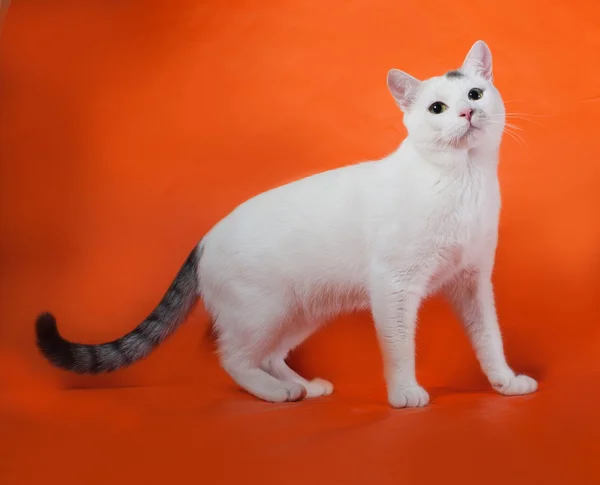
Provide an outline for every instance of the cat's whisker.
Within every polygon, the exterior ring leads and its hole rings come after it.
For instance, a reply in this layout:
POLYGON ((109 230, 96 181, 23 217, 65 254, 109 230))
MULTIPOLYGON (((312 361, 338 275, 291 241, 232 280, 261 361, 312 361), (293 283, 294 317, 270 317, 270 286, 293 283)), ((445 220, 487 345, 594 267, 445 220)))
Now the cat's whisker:
POLYGON ((522 147, 521 143, 518 138, 515 137, 513 133, 505 130, 504 133, 506 134, 513 139, 514 139, 521 150, 522 152, 522 147))
POLYGON ((520 134, 513 131, 512 132, 510 128, 506 127, 505 126, 504 133, 505 133, 515 140, 518 144, 521 150, 522 150, 524 145, 529 151, 529 146, 527 142, 520 134))
POLYGON ((491 124, 504 124, 504 127, 510 128, 514 130, 521 131, 525 131, 525 129, 513 123, 503 122, 499 120, 488 119, 487 121, 491 124))
POLYGON ((524 128, 520 127, 517 125, 509 123, 505 123, 505 127, 506 125, 507 127, 521 131, 524 131, 524 128))
POLYGON ((547 127, 538 122, 534 120, 530 120, 526 118, 515 116, 511 116, 513 117, 507 117, 507 119, 511 119, 512 120, 516 119, 529 122, 537 125, 541 127, 542 128, 547 129, 547 127))
POLYGON ((488 120, 489 123, 494 124, 503 124, 503 132, 505 133, 515 140, 519 146, 522 151, 523 147, 523 144, 529 148, 527 143, 523 137, 518 133, 514 130, 524 131, 523 128, 513 125, 509 123, 504 123, 498 120, 488 120))
POLYGON ((512 123, 503 122, 499 120, 486 120, 491 124, 502 124, 506 127, 507 127, 521 131, 524 131, 524 128, 519 126, 512 123))
POLYGON ((549 115, 539 115, 523 113, 515 112, 508 112, 503 114, 501 113, 492 113, 487 116, 496 117, 510 119, 519 119, 531 122, 537 122, 528 118, 528 117, 549 118, 553 116, 549 115))
POLYGON ((504 117, 508 120, 514 120, 516 119, 529 122, 529 123, 533 123, 547 130, 547 127, 535 120, 528 118, 530 117, 545 118, 549 118, 553 116, 549 115, 539 115, 517 112, 507 112, 504 117))
POLYGON ((549 118, 553 116, 551 115, 535 114, 531 113, 515 112, 508 112, 504 113, 508 116, 508 115, 512 115, 529 116, 534 117, 549 118))

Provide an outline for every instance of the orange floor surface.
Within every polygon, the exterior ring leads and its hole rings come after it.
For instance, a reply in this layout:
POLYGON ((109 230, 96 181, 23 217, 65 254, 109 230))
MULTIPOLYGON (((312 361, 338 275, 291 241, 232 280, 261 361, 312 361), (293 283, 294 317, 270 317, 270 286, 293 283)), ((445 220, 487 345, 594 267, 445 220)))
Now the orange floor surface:
POLYGON ((276 0, 187 0, 121 1, 13 0, 0 32, 0 257, 0 484, 231 484, 238 483, 443 484, 600 484, 600 60, 600 2, 589 0, 525 1, 276 0), (148 359, 128 369, 106 376, 82 377, 53 369, 39 356, 34 344, 33 321, 40 310, 52 310, 66 338, 93 343, 116 337, 137 325, 159 300, 195 242, 237 204, 258 192, 315 172, 388 154, 405 136, 402 117, 385 85, 387 70, 395 66, 423 79, 459 66, 474 40, 484 39, 493 51, 496 82, 511 113, 518 113, 518 138, 504 137, 500 169, 503 203, 495 280, 498 310, 510 365, 540 380, 538 393, 515 399, 492 392, 458 323, 444 302, 432 299, 423 309, 418 336, 418 376, 433 398, 428 408, 396 411, 387 405, 380 357, 371 320, 366 313, 337 320, 293 354, 292 365, 308 377, 319 375, 335 383, 332 397, 282 405, 263 403, 240 391, 220 369, 207 337, 208 317, 200 304, 187 323, 148 359))

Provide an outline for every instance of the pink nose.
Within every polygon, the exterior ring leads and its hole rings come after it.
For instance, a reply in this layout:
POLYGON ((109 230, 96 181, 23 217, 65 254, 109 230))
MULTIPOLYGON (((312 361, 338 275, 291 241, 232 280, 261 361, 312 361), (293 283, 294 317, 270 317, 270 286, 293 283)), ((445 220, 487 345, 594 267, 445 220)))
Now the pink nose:
POLYGON ((462 110, 459 115, 462 117, 465 117, 470 123, 473 111, 473 110, 469 108, 462 110))

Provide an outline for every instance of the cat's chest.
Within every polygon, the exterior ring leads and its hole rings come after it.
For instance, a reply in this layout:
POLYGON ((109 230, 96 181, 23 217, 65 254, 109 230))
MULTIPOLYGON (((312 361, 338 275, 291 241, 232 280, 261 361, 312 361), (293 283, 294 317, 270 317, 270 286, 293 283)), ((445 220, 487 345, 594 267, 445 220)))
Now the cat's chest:
POLYGON ((442 199, 438 207, 437 227, 442 239, 446 236, 449 241, 462 246, 473 244, 497 227, 500 203, 499 189, 496 177, 491 176, 487 177, 480 174, 466 176, 448 187, 447 197, 442 199))
POLYGON ((483 230, 483 225, 478 225, 470 228, 470 230, 465 229, 462 233, 457 233, 455 238, 448 239, 434 250, 429 260, 431 265, 429 269, 430 277, 427 290, 429 294, 435 293, 440 288, 450 281, 466 268, 479 266, 492 253, 490 249, 494 243, 494 238, 490 231, 483 230))
POLYGON ((499 210, 499 197, 492 184, 491 186, 478 186, 457 194, 454 198, 448 200, 446 205, 439 212, 434 230, 435 234, 434 238, 438 241, 434 257, 436 267, 434 272, 441 281, 452 277, 455 273, 468 266, 477 264, 486 254, 490 253, 490 248, 495 247, 499 210))
POLYGON ((464 250, 472 246, 477 246, 478 242, 491 232, 498 225, 498 210, 493 201, 488 200, 484 197, 473 197, 474 199, 448 205, 439 217, 437 229, 440 241, 445 241, 447 246, 452 247, 459 247, 464 250))

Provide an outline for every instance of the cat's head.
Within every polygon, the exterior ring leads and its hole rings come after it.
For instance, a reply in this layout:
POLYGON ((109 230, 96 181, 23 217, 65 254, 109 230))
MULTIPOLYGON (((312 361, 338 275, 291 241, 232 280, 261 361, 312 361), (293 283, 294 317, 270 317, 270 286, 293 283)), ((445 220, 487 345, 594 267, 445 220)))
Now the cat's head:
POLYGON ((398 105, 404 113, 404 123, 411 139, 421 144, 431 145, 437 149, 466 149, 499 145, 504 128, 505 116, 505 108, 500 94, 492 82, 492 53, 484 41, 477 41, 469 51, 460 69, 423 81, 417 79, 404 72, 394 69, 389 71, 387 79, 388 86, 398 105))

